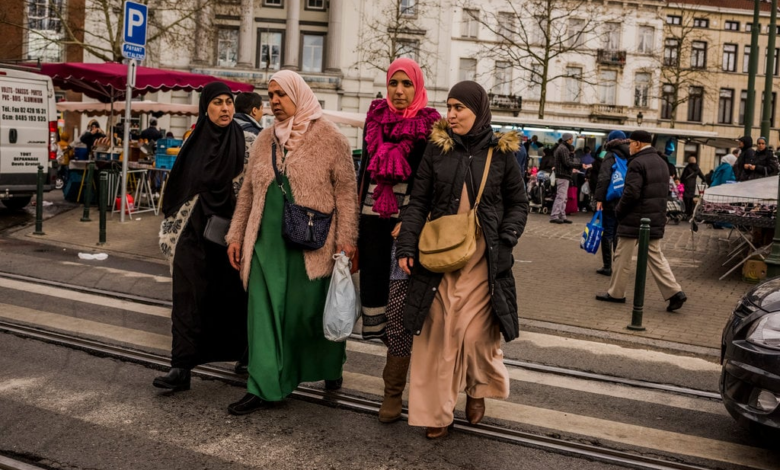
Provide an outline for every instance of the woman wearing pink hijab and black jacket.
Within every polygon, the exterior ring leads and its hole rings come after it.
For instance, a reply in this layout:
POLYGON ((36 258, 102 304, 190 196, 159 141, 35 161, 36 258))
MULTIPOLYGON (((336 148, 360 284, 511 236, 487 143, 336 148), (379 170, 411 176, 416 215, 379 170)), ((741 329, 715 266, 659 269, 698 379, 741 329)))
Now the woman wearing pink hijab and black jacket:
POLYGON ((391 64, 387 73, 387 99, 374 100, 367 114, 361 172, 359 176, 361 205, 359 249, 360 255, 360 289, 363 320, 363 338, 381 338, 388 346, 387 360, 383 375, 385 385, 384 398, 379 414, 379 421, 387 423, 395 421, 401 417, 403 391, 405 387, 413 336, 403 328, 403 308, 409 279, 399 268, 394 259, 394 240, 400 228, 400 215, 408 203, 415 174, 434 124, 441 117, 435 109, 426 107, 428 101, 422 71, 416 62, 407 58, 399 58, 391 64))
POLYGON ((325 340, 322 317, 334 263, 333 254, 344 251, 350 259, 356 250, 358 227, 357 187, 349 143, 336 126, 324 117, 318 100, 301 76, 291 71, 279 71, 272 76, 268 87, 269 101, 275 118, 274 125, 259 134, 252 148, 250 161, 226 240, 230 264, 240 272, 244 287, 248 292, 248 337, 249 353, 247 395, 227 408, 231 414, 243 415, 264 408, 268 403, 281 401, 301 383, 324 380, 327 390, 341 387, 342 366, 346 359, 345 344, 325 340), (282 235, 285 201, 333 216, 321 249, 302 249, 291 245, 282 235))

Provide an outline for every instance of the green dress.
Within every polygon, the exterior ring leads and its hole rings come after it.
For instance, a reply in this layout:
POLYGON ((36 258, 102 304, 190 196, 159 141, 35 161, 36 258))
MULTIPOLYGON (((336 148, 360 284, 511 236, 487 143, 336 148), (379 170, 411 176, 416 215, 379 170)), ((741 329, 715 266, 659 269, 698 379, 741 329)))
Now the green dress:
MULTIPOLYGON (((267 191, 262 221, 254 250, 248 284, 248 307, 249 373, 247 391, 267 401, 280 401, 290 394, 300 383, 324 380, 338 380, 342 375, 342 368, 346 358, 346 344, 325 340, 323 330, 323 312, 331 277, 309 280, 306 272, 302 250, 290 249, 282 238, 283 197, 279 186, 272 181, 267 191)), ((285 191, 292 196, 288 179, 283 175, 285 191)))

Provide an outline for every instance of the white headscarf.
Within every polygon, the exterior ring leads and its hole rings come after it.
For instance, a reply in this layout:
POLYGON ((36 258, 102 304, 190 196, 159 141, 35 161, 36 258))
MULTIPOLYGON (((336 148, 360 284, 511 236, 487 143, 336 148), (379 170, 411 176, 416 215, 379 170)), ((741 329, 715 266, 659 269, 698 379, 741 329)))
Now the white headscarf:
POLYGON ((732 166, 736 163, 737 157, 732 154, 729 154, 721 158, 721 163, 727 163, 731 166, 732 166))

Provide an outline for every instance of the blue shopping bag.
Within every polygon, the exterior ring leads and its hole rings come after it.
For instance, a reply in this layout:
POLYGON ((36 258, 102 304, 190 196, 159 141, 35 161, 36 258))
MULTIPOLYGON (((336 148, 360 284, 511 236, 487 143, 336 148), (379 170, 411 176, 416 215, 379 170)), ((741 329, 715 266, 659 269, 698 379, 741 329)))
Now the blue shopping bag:
POLYGON ((597 254, 603 234, 602 215, 602 211, 597 211, 591 220, 586 226, 581 239, 580 246, 582 249, 591 254, 597 254))
POLYGON ((612 167, 612 173, 609 187, 607 191, 606 200, 610 201, 618 199, 622 196, 624 188, 627 170, 628 161, 615 155, 615 162, 612 167))

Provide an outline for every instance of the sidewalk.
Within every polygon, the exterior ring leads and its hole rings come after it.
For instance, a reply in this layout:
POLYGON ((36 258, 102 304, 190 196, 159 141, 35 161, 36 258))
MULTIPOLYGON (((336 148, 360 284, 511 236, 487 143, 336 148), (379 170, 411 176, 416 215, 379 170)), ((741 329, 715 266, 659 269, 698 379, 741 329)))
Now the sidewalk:
MULTIPOLYGON (((591 256, 579 248, 579 242, 584 226, 590 219, 591 214, 574 214, 571 225, 548 224, 548 216, 530 213, 527 227, 515 251, 516 263, 514 269, 517 282, 519 316, 528 323, 546 322, 542 329, 552 330, 565 329, 555 325, 566 325, 620 335, 618 342, 639 337, 694 346, 719 349, 722 329, 735 303, 753 285, 741 282, 740 269, 722 281, 717 280, 729 267, 721 267, 730 248, 726 239, 730 232, 701 226, 695 237, 696 252, 693 247, 689 225, 668 226, 662 245, 674 273, 689 299, 678 313, 665 312, 666 305, 652 279, 648 278, 644 309, 644 332, 633 332, 626 329, 631 319, 633 292, 633 279, 627 295, 628 303, 614 304, 595 301, 595 293, 607 290, 609 278, 595 273, 601 262, 600 254, 591 256)), ((98 246, 98 212, 91 211, 92 222, 79 222, 83 211, 79 208, 58 215, 44 222, 44 236, 32 236, 33 227, 27 227, 12 234, 13 238, 76 249, 89 253, 104 252, 110 255, 166 264, 157 244, 157 236, 162 218, 146 212, 120 225, 118 213, 108 217, 106 246, 98 246)))

